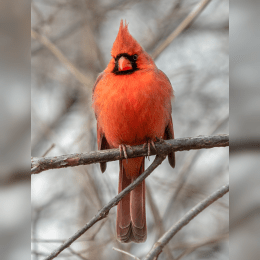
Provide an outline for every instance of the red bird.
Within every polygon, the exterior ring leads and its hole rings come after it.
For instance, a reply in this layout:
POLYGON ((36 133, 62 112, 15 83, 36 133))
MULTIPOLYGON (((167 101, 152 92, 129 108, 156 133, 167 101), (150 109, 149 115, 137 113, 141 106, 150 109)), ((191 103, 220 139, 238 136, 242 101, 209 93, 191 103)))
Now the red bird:
MULTIPOLYGON (((153 146, 157 136, 166 139, 174 139, 174 134, 171 113, 171 100, 173 96, 173 90, 170 82, 166 75, 160 70, 156 66, 152 58, 129 33, 127 25, 121 20, 119 31, 111 51, 112 58, 107 67, 98 77, 93 89, 93 106, 97 121, 97 135, 98 149, 102 150, 119 147, 121 152, 123 150, 126 158, 126 146, 131 146, 143 144, 148 144, 148 151, 151 143, 153 146)), ((117 239, 121 242, 126 243, 132 241, 138 243, 145 242, 147 235, 146 217, 145 208, 145 181, 144 181, 120 201, 117 207, 117 239)), ((138 158, 125 159, 119 162, 120 169, 119 176, 119 193, 135 180, 144 170, 145 157, 138 157, 138 158)), ((170 165, 175 168, 175 154, 173 152, 168 155, 170 165)), ((106 163, 100 163, 102 173, 106 170, 106 163)))

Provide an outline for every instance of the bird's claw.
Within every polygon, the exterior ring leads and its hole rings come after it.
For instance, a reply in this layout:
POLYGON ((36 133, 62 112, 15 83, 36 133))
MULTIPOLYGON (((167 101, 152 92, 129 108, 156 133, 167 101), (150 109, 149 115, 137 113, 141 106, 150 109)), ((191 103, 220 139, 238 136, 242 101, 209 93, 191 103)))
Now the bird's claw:
POLYGON ((131 146, 129 145, 121 144, 123 145, 119 145, 120 155, 121 156, 122 156, 122 152, 123 153, 126 160, 127 163, 128 161, 127 162, 128 157, 127 154, 126 147, 132 150, 133 150, 131 146))
POLYGON ((163 143, 166 141, 162 138, 162 136, 158 138, 156 135, 155 139, 156 137, 156 142, 163 143))
POLYGON ((147 144, 148 148, 148 158, 149 162, 150 160, 149 156, 151 155, 151 143, 153 147, 157 152, 157 150, 153 141, 154 140, 148 140, 145 144, 144 142, 143 148, 145 148, 147 144))

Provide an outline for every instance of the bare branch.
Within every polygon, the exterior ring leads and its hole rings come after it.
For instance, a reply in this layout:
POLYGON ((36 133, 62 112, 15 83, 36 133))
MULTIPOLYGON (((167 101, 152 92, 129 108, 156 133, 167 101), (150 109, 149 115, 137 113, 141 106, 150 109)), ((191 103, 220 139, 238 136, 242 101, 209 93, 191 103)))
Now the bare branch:
MULTIPOLYGON (((190 173, 190 170, 192 166, 197 160, 201 154, 202 150, 198 150, 194 153, 189 155, 189 157, 185 160, 185 164, 182 165, 182 167, 178 173, 178 177, 176 182, 178 185, 177 187, 174 191, 168 204, 163 217, 164 221, 166 217, 170 215, 169 212, 171 210, 174 203, 175 202, 178 195, 181 190, 186 182, 188 177, 190 173)), ((210 135, 214 134, 221 126, 227 122, 228 122, 229 115, 226 115, 226 116, 219 120, 213 125, 209 131, 210 135)))
POLYGON ((175 224, 155 243, 153 247, 143 260, 152 260, 159 255, 162 251, 165 245, 172 239, 175 234, 179 231, 186 225, 201 212, 214 202, 226 194, 229 190, 229 184, 227 184, 216 191, 205 199, 199 203, 189 211, 175 224))
POLYGON ((3 171, 3 168, 0 175, 0 187, 3 186, 13 185, 23 181, 30 182, 31 178, 31 174, 28 172, 28 168, 17 168, 19 169, 14 169, 11 171, 3 171))
MULTIPOLYGON (((59 34, 54 36, 55 37, 50 38, 50 41, 53 43, 55 43, 71 35, 76 32, 77 32, 77 30, 81 28, 85 23, 84 21, 78 21, 76 22, 68 28, 63 31, 59 34)), ((47 47, 43 44, 39 46, 33 49, 32 48, 31 55, 35 55, 36 54, 45 48, 47 47)))
POLYGON ((45 157, 55 146, 54 142, 44 153, 42 156, 43 157, 45 157))
POLYGON ((191 12, 177 28, 171 33, 163 43, 156 48, 152 55, 152 56, 155 60, 163 50, 180 34, 196 17, 200 14, 210 1, 211 0, 202 0, 191 12))
POLYGON ((120 252, 129 256, 135 259, 136 260, 141 260, 139 258, 127 252, 120 249, 118 249, 114 247, 112 249, 116 251, 120 252))
MULTIPOLYGON (((84 165, 95 163, 106 162, 120 160, 125 159, 120 154, 119 149, 108 149, 110 150, 105 150, 94 152, 78 154, 63 155, 54 157, 46 157, 44 158, 32 157, 31 173, 34 174, 39 173, 46 170, 54 169, 84 165)), ((175 151, 179 151, 210 148, 217 147, 224 147, 229 145, 229 135, 217 135, 215 136, 201 136, 189 138, 182 138, 169 140, 155 143, 156 149, 151 148, 151 155, 155 155, 158 154, 162 155, 166 155, 170 152, 175 151)), ((147 149, 143 148, 143 144, 138 146, 133 146, 132 149, 127 149, 127 153, 129 158, 139 157, 148 155, 147 149)))
POLYGON ((80 254, 75 251, 71 248, 69 246, 68 250, 74 255, 75 255, 80 259, 84 260, 88 260, 88 259, 84 257, 80 254))
POLYGON ((96 223, 101 220, 105 218, 108 214, 111 208, 117 205, 124 197, 147 177, 151 174, 152 171, 160 165, 165 158, 167 156, 159 156, 157 155, 154 161, 140 176, 125 189, 116 196, 105 206, 97 213, 97 215, 92 218, 83 228, 78 231, 70 238, 59 247, 50 254, 45 260, 50 260, 54 258, 58 255, 65 249, 69 247, 72 243, 82 235, 96 223))
POLYGON ((40 34, 33 30, 31 30, 31 37, 39 41, 44 45, 58 58, 60 62, 64 64, 67 68, 75 77, 78 81, 84 85, 89 86, 91 85, 92 87, 93 82, 86 76, 75 67, 65 56, 48 38, 40 34))
POLYGON ((195 244, 191 244, 175 246, 174 249, 181 248, 187 248, 174 260, 179 260, 185 256, 191 253, 197 249, 204 246, 208 245, 212 245, 213 244, 218 243, 223 240, 228 238, 228 233, 224 233, 226 234, 217 235, 219 236, 213 238, 202 241, 195 244))
MULTIPOLYGON (((165 232, 164 225, 162 219, 161 219, 159 211, 155 202, 154 201, 153 196, 152 198, 152 193, 148 184, 147 182, 146 185, 146 191, 147 199, 149 203, 154 219, 154 223, 156 223, 156 227, 158 231, 158 237, 161 237, 165 232)), ((174 258, 171 253, 171 251, 167 244, 165 247, 165 250, 167 257, 168 260, 173 260, 174 258)))
MULTIPOLYGON (((35 238, 31 239, 31 242, 34 243, 62 243, 66 242, 66 239, 33 239, 35 238)), ((77 241, 74 242, 86 242, 93 241, 103 226, 106 222, 107 218, 106 220, 104 220, 93 234, 88 238, 80 239, 82 240, 78 239, 77 241)))
POLYGON ((254 151, 259 152, 260 146, 260 140, 258 137, 254 138, 250 137, 246 137, 241 138, 234 138, 232 141, 230 148, 230 153, 239 153, 243 152, 254 151))

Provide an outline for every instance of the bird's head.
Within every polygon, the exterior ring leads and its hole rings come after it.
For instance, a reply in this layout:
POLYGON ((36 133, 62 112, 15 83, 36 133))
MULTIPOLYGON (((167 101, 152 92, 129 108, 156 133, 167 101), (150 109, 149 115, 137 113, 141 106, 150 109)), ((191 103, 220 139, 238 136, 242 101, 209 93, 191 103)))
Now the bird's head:
POLYGON ((151 57, 146 53, 138 42, 131 35, 128 30, 128 25, 121 20, 119 31, 112 48, 111 53, 112 58, 106 70, 107 72, 111 72, 117 75, 122 75, 131 74, 138 70, 144 69, 148 69, 150 67, 155 66, 153 61, 151 57))

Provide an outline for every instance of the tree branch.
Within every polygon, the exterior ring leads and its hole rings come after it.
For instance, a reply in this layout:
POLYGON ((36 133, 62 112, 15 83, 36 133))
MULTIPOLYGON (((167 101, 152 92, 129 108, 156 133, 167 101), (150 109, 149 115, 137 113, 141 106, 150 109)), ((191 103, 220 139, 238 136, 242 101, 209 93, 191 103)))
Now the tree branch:
POLYGON ((88 86, 92 86, 93 83, 92 80, 82 73, 76 66, 72 64, 58 48, 57 46, 56 46, 46 37, 33 30, 31 30, 31 37, 36 40, 37 40, 43 44, 46 47, 57 57, 59 61, 65 65, 68 70, 78 81, 84 85, 88 86))
POLYGON ((183 21, 167 38, 163 43, 156 48, 152 55, 153 59, 156 59, 159 55, 181 32, 186 29, 188 25, 190 25, 193 21, 204 9, 210 1, 211 0, 202 0, 190 13, 183 21))
POLYGON ((127 252, 117 248, 113 247, 112 249, 116 251, 120 252, 129 256, 135 259, 136 260, 141 260, 139 258, 127 252))
MULTIPOLYGON (((228 238, 228 233, 224 233, 226 234, 217 235, 219 236, 209 239, 205 240, 195 244, 185 245, 184 246, 186 249, 174 260, 179 260, 185 256, 192 253, 192 252, 201 247, 218 243, 228 238)), ((173 248, 176 249, 176 248, 177 247, 173 248)))
MULTIPOLYGON (((123 154, 121 157, 119 149, 108 149, 110 150, 105 150, 94 152, 78 154, 62 155, 61 156, 40 158, 36 157, 32 157, 31 173, 34 174, 39 173, 46 170, 54 169, 77 166, 82 165, 86 165, 94 163, 106 162, 120 160, 124 159, 123 154)), ((201 136, 195 137, 174 139, 165 141, 160 141, 155 143, 156 150, 151 146, 151 155, 157 155, 155 154, 166 155, 173 151, 179 151, 210 148, 217 147, 224 147, 229 145, 229 135, 218 135, 214 136, 201 136)), ((129 158, 139 157, 148 155, 147 148, 143 148, 143 144, 138 146, 133 146, 132 150, 127 148, 127 153, 129 158)))
POLYGON ((78 231, 70 238, 59 247, 55 250, 46 258, 43 260, 50 260, 54 258, 58 255, 65 249, 69 247, 72 243, 82 235, 96 223, 101 220, 105 218, 108 214, 111 208, 117 205, 123 198, 124 197, 147 177, 151 174, 152 171, 160 165, 165 158, 166 157, 165 155, 161 156, 157 155, 155 159, 151 165, 133 182, 126 188, 116 196, 105 206, 97 213, 97 215, 92 218, 82 229, 78 231))
POLYGON ((217 200, 226 194, 229 190, 229 185, 227 184, 218 190, 202 201, 185 214, 178 222, 174 225, 156 242, 153 247, 143 260, 152 260, 155 258, 157 259, 158 256, 162 251, 165 245, 172 239, 175 234, 179 231, 186 225, 201 212, 210 205, 217 200))

